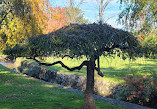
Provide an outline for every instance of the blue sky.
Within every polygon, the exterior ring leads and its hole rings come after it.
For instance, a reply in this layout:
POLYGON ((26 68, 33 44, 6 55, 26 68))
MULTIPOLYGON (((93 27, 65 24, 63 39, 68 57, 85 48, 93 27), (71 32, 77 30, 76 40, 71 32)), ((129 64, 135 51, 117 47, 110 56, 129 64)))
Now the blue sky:
MULTIPOLYGON (((116 28, 122 28, 122 26, 117 24, 117 21, 116 21, 118 17, 118 15, 120 12, 120 3, 116 1, 119 1, 117 0, 112 0, 106 9, 105 13, 104 14, 104 18, 105 22, 107 20, 107 23, 111 25, 116 28), (106 19, 110 18, 109 20, 106 19)), ((84 0, 84 3, 80 5, 81 10, 82 9, 84 13, 84 17, 92 22, 96 22, 97 21, 99 12, 98 13, 99 8, 98 10, 98 5, 96 1, 97 0, 84 0)), ((50 0, 51 4, 54 6, 58 6, 65 7, 67 5, 67 1, 70 1, 68 0, 50 0)), ((77 2, 80 0, 74 0, 77 2)))

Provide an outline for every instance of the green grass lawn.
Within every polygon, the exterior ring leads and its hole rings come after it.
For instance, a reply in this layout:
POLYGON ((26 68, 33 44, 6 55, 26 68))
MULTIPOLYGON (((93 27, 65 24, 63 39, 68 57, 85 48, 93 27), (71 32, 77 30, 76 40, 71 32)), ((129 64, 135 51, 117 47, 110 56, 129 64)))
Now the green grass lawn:
MULTIPOLYGON (((140 58, 136 58, 136 60, 132 61, 128 59, 124 60, 118 57, 110 58, 112 57, 103 57, 103 55, 100 59, 100 63, 101 71, 103 72, 104 76, 104 77, 100 79, 105 79, 117 82, 123 82, 122 79, 124 77, 129 74, 130 75, 138 74, 143 75, 151 73, 149 72, 156 73, 157 75, 157 59, 152 59, 140 58)), ((70 67, 72 67, 80 65, 85 59, 85 58, 77 60, 78 59, 63 58, 65 59, 58 58, 48 57, 50 58, 45 58, 45 61, 51 63, 55 62, 56 61, 60 60, 66 65, 70 67)), ((85 76, 86 74, 86 67, 84 67, 80 70, 81 71, 77 70, 71 72, 67 70, 66 69, 61 67, 61 65, 57 64, 57 65, 46 67, 47 66, 42 66, 48 69, 54 69, 54 70, 67 73, 72 74, 85 76)))
MULTIPOLYGON (((37 81, 30 78, 25 77, 15 73, 0 65, 0 109, 80 109, 82 104, 83 104, 83 95, 70 92, 66 90, 58 88, 54 86, 42 83, 37 81)), ((121 107, 117 105, 113 105, 105 102, 103 101, 96 101, 96 105, 97 109, 124 109, 124 107, 121 107)))

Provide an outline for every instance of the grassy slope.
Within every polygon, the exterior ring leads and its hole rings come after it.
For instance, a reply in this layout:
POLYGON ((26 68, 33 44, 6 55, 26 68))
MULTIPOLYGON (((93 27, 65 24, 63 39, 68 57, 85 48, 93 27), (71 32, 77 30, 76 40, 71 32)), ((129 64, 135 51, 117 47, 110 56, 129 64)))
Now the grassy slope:
MULTIPOLYGON (((120 82, 121 78, 126 76, 128 74, 132 75, 135 74, 139 74, 143 75, 148 74, 150 73, 148 72, 157 73, 157 59, 152 59, 138 58, 134 61, 130 61, 129 59, 123 60, 121 58, 117 57, 113 58, 109 57, 101 57, 100 59, 100 63, 101 71, 103 72, 104 76, 104 77, 100 79, 107 79, 113 81, 120 82)), ((51 63, 59 60, 63 61, 65 64, 66 65, 72 67, 80 65, 85 59, 84 58, 79 60, 75 59, 66 58, 62 60, 61 58, 46 58, 46 61, 51 63)), ((58 64, 54 66, 47 67, 45 68, 52 69, 53 69, 57 71, 73 74, 86 76, 86 67, 83 67, 80 71, 76 70, 72 72, 69 71, 64 68, 60 67, 62 66, 58 64)), ((43 67, 45 67, 44 65, 43 67)))
MULTIPOLYGON (((81 106, 83 102, 83 95, 72 93, 66 90, 55 87, 54 86, 45 84, 26 77, 22 76, 10 71, 6 68, 0 65, 0 109, 44 109, 80 109, 81 106)), ((122 107, 116 105, 112 105, 108 103, 106 103, 102 101, 96 101, 96 105, 98 109, 122 109, 122 107)))

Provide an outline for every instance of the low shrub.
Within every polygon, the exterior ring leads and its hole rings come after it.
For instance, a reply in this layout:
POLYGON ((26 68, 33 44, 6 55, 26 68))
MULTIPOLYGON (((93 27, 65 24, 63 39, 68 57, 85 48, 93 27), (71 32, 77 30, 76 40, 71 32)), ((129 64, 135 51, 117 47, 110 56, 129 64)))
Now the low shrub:
POLYGON ((124 78, 125 82, 124 84, 117 86, 114 90, 113 94, 113 98, 120 100, 128 101, 134 103, 147 106, 152 107, 157 107, 157 103, 156 105, 157 99, 157 75, 150 73, 150 75, 143 75, 145 76, 138 75, 132 76, 128 75, 124 78))

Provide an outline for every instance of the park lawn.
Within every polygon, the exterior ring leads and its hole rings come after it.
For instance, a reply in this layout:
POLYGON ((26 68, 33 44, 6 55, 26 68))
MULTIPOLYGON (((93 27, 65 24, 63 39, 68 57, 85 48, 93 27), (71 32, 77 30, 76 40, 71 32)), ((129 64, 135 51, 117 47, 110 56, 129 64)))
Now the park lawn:
MULTIPOLYGON (((66 90, 58 88, 54 86, 46 84, 43 83, 32 79, 32 78, 25 77, 21 75, 15 73, 6 68, 1 65, 0 66, 0 109, 46 109, 80 109, 82 104, 83 104, 83 95, 70 92, 66 90)), ((117 105, 114 105, 101 101, 96 100, 96 105, 97 109, 123 109, 125 108, 117 105)))
MULTIPOLYGON (((103 57, 103 55, 100 59, 100 66, 102 73, 103 71, 104 77, 102 78, 103 77, 99 78, 102 79, 116 82, 120 83, 123 82, 123 79, 121 79, 127 75, 137 75, 135 74, 144 75, 149 75, 151 71, 151 73, 157 74, 157 59, 140 58, 136 58, 134 61, 127 58, 128 59, 124 60, 116 56, 114 58, 110 57, 103 57)), ((79 65, 85 60, 87 59, 83 58, 78 60, 78 59, 63 58, 65 59, 60 58, 50 57, 49 58, 45 58, 45 61, 49 63, 53 63, 53 62, 61 60, 64 64, 70 67, 78 66, 79 65)), ((50 66, 42 66, 48 69, 52 69, 57 71, 72 74, 77 75, 86 76, 86 67, 83 67, 80 71, 78 70, 72 71, 72 72, 67 70, 64 68, 62 68, 60 64, 56 64, 58 65, 50 66)), ((20 61, 24 59, 19 58, 20 61)), ((100 77, 96 75, 96 78, 98 78, 100 77)), ((30 62, 34 62, 32 61, 30 60, 30 62)))

